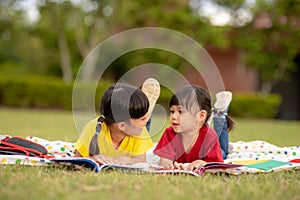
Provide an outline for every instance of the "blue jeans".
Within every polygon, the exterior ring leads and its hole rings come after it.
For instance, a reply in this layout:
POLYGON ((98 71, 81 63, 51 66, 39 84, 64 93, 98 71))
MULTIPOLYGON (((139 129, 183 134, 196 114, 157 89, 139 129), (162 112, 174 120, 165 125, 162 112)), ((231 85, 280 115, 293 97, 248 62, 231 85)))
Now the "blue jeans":
POLYGON ((219 141, 221 148, 223 159, 226 159, 227 153, 228 155, 229 140, 227 128, 227 121, 225 115, 219 114, 214 114, 213 118, 214 128, 218 136, 219 140, 219 141))
POLYGON ((152 113, 148 120, 146 124, 146 128, 149 133, 150 131, 151 122, 152 118, 152 113))

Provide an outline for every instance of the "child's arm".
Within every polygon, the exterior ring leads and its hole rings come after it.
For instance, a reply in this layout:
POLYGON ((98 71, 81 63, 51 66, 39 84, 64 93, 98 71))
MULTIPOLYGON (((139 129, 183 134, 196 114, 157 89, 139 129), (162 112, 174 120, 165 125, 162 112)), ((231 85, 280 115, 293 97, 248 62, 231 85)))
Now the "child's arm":
POLYGON ((164 167, 168 167, 173 166, 173 161, 166 158, 161 157, 160 160, 160 165, 164 167))
POLYGON ((146 162, 146 154, 140 154, 142 155, 132 156, 121 156, 113 158, 112 158, 115 164, 119 164, 128 165, 141 162, 146 162))
POLYGON ((75 157, 83 157, 76 149, 75 151, 75 157))
MULTIPOLYGON (((115 164, 112 158, 109 157, 104 155, 97 155, 93 156, 89 156, 88 158, 92 159, 99 163, 100 164, 115 164)), ((75 157, 83 157, 76 149, 75 153, 75 157)))
MULTIPOLYGON (((146 156, 147 155, 143 154, 136 156, 131 156, 133 157, 127 156, 121 156, 113 158, 109 157, 108 156, 99 154, 99 155, 90 156, 89 158, 90 158, 101 164, 117 164, 128 165, 140 162, 146 162, 146 156)), ((75 153, 75 157, 83 157, 77 150, 75 153)))

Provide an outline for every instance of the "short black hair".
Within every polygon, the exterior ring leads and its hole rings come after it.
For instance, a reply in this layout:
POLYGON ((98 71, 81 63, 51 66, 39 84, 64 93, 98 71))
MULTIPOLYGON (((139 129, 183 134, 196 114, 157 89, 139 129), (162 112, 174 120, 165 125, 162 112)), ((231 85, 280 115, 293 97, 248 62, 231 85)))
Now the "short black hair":
POLYGON ((108 88, 104 93, 101 100, 100 109, 100 114, 104 116, 105 118, 104 122, 109 126, 113 123, 125 121, 129 121, 131 119, 137 119, 143 116, 148 112, 149 106, 149 102, 147 96, 138 88, 125 83, 116 83, 108 88))

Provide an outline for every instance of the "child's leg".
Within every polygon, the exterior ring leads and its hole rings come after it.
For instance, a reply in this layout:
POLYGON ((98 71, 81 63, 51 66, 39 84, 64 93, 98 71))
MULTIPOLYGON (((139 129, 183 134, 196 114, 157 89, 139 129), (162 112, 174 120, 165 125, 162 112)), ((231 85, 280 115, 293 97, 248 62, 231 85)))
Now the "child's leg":
POLYGON ((213 119, 214 127, 215 130, 218 135, 222 153, 223 157, 224 160, 228 154, 229 140, 227 128, 227 122, 226 117, 230 103, 232 99, 232 93, 227 91, 223 91, 225 92, 220 92, 216 94, 216 101, 214 105, 213 119))
POLYGON ((223 157, 223 159, 225 159, 228 153, 229 137, 228 138, 227 124, 226 117, 221 115, 216 114, 216 115, 214 114, 213 118, 214 128, 217 134, 218 134, 219 142, 220 144, 223 157))
POLYGON ((148 120, 146 124, 146 128, 148 132, 150 132, 150 128, 152 119, 152 115, 151 115, 148 120))
POLYGON ((160 94, 160 85, 158 81, 156 79, 152 78, 149 78, 145 80, 142 86, 141 90, 145 93, 148 98, 150 106, 149 107, 149 118, 146 125, 147 130, 150 131, 151 122, 152 118, 152 113, 157 100, 160 94))

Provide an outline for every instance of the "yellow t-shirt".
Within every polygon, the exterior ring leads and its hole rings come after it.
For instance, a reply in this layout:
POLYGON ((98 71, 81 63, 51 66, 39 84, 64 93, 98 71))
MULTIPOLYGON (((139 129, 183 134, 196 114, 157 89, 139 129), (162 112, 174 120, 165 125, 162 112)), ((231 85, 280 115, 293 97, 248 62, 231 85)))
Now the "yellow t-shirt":
MULTIPOLYGON (((102 127, 100 132, 98 136, 98 142, 99 150, 100 154, 110 156, 108 157, 129 156, 134 156, 138 155, 143 154, 153 146, 153 142, 145 126, 140 136, 137 137, 128 135, 124 138, 120 145, 116 150, 114 147, 111 138, 110 131, 109 127, 104 123, 100 126, 102 127)), ((89 157, 89 147, 91 140, 94 135, 96 130, 97 121, 98 117, 97 119, 92 120, 85 125, 81 134, 75 145, 76 150, 84 157, 89 157)))

